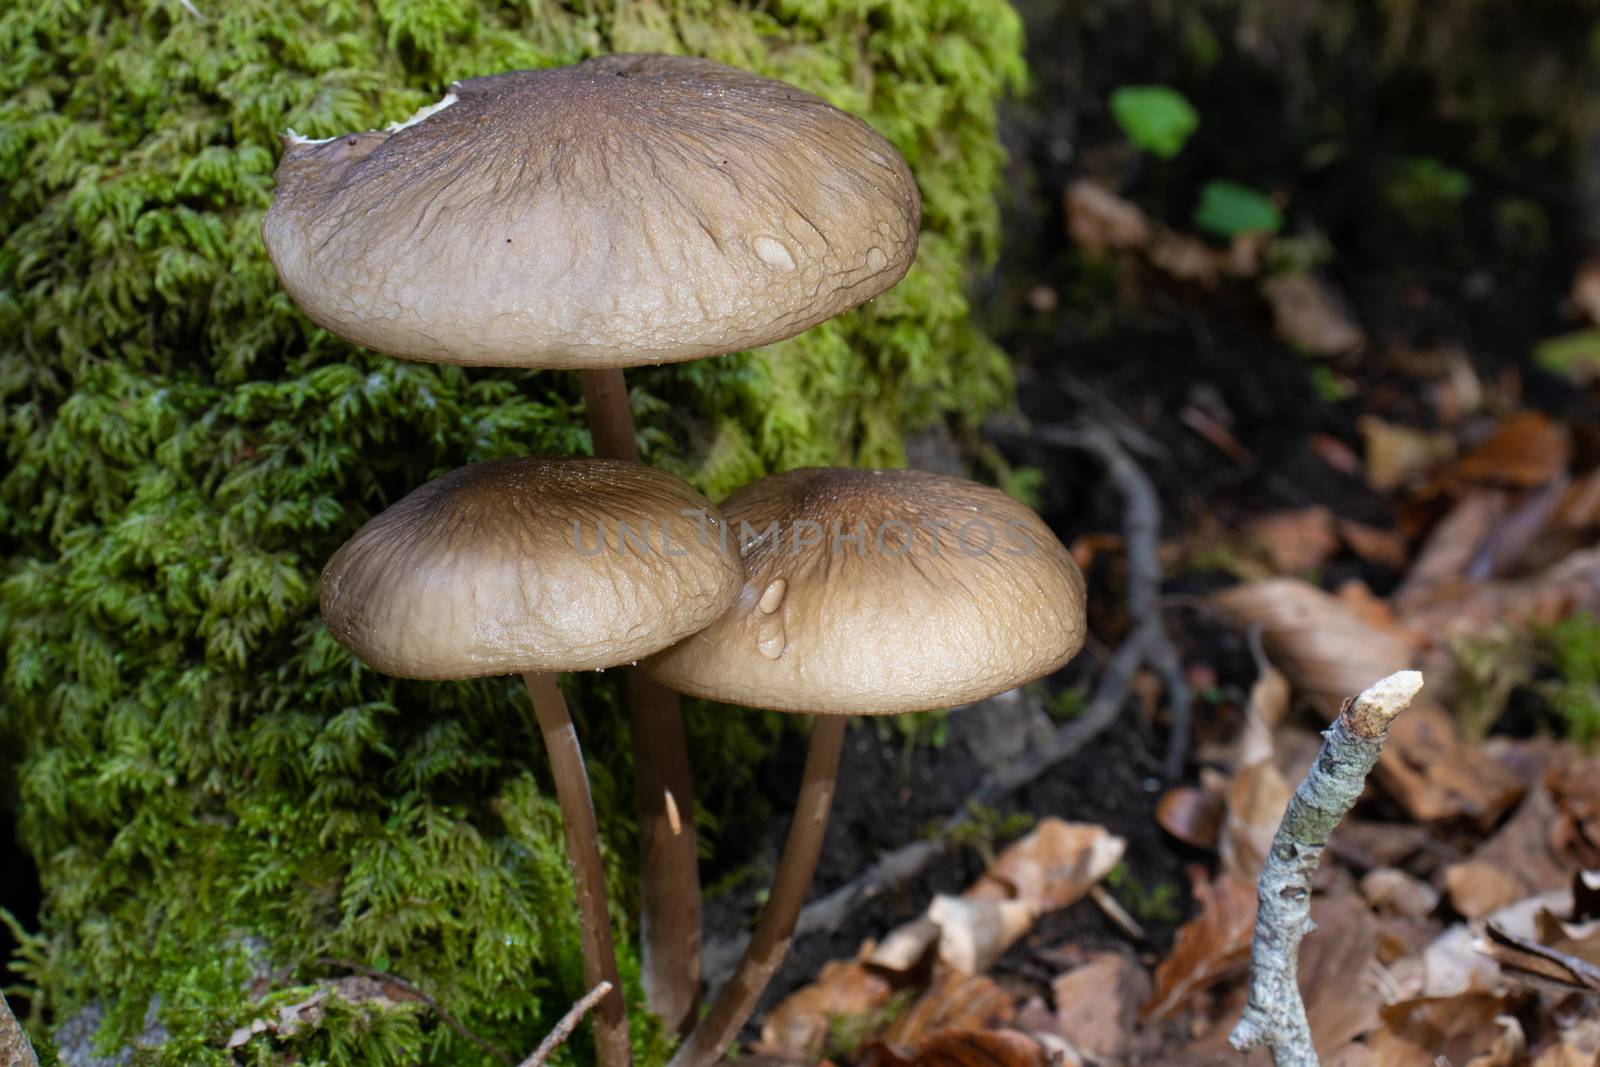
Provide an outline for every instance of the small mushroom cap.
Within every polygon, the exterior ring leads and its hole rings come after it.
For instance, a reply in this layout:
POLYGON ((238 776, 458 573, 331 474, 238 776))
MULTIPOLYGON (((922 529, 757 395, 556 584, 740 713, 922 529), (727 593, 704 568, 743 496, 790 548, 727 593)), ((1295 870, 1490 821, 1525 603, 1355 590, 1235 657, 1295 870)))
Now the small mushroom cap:
POLYGON ((667 686, 705 698, 782 711, 868 715, 918 711, 963 704, 1005 691, 1059 668, 1080 649, 1086 632, 1084 579, 1072 558, 1036 514, 999 491, 963 480, 919 471, 804 469, 771 476, 738 490, 722 506, 730 535, 738 538, 747 578, 730 612, 696 634, 645 662, 645 669, 667 686))
POLYGON ((365 524, 329 561, 321 578, 321 613, 332 636, 362 660, 385 674, 411 678, 454 679, 531 671, 590 670, 635 661, 700 629, 725 611, 739 591, 742 573, 737 557, 721 548, 721 515, 680 478, 639 464, 615 460, 515 458, 470 465, 428 482, 365 524))
POLYGON ((310 319, 347 339, 396 356, 434 362, 589 369, 681 361, 780 341, 875 296, 902 278, 915 254, 921 209, 918 187, 902 157, 865 123, 792 86, 702 59, 659 55, 606 55, 564 68, 503 74, 460 81, 440 103, 396 127, 315 142, 291 136, 277 172, 277 194, 263 224, 264 241, 286 288, 310 319))

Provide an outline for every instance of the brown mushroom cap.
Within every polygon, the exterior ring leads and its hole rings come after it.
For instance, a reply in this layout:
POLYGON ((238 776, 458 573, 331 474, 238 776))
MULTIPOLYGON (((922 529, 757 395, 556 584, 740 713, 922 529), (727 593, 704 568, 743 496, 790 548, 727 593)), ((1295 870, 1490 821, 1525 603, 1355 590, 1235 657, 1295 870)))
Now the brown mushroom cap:
POLYGON ((916 182, 898 153, 866 124, 798 88, 702 59, 659 55, 607 55, 565 68, 507 73, 458 82, 443 101, 404 125, 317 142, 291 137, 277 172, 278 192, 262 226, 266 244, 287 290, 312 320, 345 338, 396 356, 436 362, 587 369, 681 361, 780 341, 877 295, 903 277, 915 253, 921 208, 916 182))
POLYGON ((322 574, 321 609, 330 634, 364 661, 390 676, 453 679, 530 671, 588 670, 632 662, 691 634, 719 616, 737 595, 742 574, 737 558, 720 547, 721 515, 680 478, 639 464, 613 460, 518 458, 473 464, 426 483, 365 524, 332 558, 322 574))
POLYGON ((671 688, 716 700, 783 711, 866 715, 918 711, 966 703, 1004 691, 1057 669, 1080 649, 1085 635, 1085 585, 1073 559, 1038 516, 1000 491, 956 478, 913 471, 806 469, 771 476, 740 489, 721 505, 730 536, 738 537, 746 571, 744 586, 731 610, 704 630, 644 662, 645 669, 671 688))

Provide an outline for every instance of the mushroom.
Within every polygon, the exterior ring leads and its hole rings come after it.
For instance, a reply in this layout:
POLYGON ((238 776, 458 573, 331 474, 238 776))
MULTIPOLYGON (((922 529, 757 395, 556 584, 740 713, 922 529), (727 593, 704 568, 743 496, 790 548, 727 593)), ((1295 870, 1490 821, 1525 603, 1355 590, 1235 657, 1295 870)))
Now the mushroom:
MULTIPOLYGON (((864 122, 792 86, 696 57, 607 54, 566 68, 506 73, 456 82, 443 99, 390 128, 315 141, 289 134, 262 236, 286 289, 312 320, 344 338, 402 358, 463 364, 579 369, 596 455, 632 460, 640 458, 622 368, 713 356, 780 341, 877 295, 900 280, 915 256, 921 209, 919 189, 900 154, 864 122)), ((653 1007, 675 1028, 690 1020, 695 1003, 682 992, 698 988, 699 895, 688 769, 678 700, 641 678, 629 678, 644 851, 645 984, 653 1007), (674 798, 682 826, 668 832, 674 798)))
POLYGON ((800 798, 768 900, 741 963, 672 1061, 672 1067, 702 1067, 720 1056, 749 1015, 787 949, 823 840, 847 716, 907 713, 971 703, 1057 670, 1079 651, 1086 633, 1084 581, 1070 555, 1035 513, 997 490, 948 476, 901 470, 804 469, 771 476, 739 489, 721 505, 728 532, 736 536, 745 567, 745 582, 733 607, 710 626, 644 662, 645 671, 681 693, 758 708, 815 714, 800 798))
POLYGON ((600 669, 634 661, 681 639, 718 617, 739 593, 740 565, 720 544, 721 518, 707 501, 675 476, 635 463, 611 460, 516 458, 473 464, 426 483, 365 524, 331 559, 322 575, 321 609, 330 634, 359 658, 384 673, 406 678, 455 679, 522 673, 551 760, 581 912, 585 981, 591 988, 607 979, 614 989, 597 1007, 595 1030, 600 1063, 623 1067, 631 1056, 606 899, 594 810, 577 737, 556 679, 559 671, 600 669))

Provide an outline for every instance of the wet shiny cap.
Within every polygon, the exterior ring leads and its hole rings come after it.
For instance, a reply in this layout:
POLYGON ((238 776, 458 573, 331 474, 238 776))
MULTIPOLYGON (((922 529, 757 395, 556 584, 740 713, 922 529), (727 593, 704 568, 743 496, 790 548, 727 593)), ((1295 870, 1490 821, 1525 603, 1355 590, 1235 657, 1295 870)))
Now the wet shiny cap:
POLYGON ((639 464, 613 460, 516 458, 471 465, 424 484, 367 523, 332 557, 321 577, 321 610, 330 634, 359 658, 385 674, 411 678, 452 679, 530 671, 588 670, 633 662, 702 628, 726 610, 740 589, 742 573, 736 554, 721 549, 722 517, 712 505, 677 477, 639 464))
POLYGON ((290 135, 277 174, 277 193, 262 226, 267 248, 288 292, 313 321, 350 340, 403 358, 468 364, 593 369, 685 360, 770 344, 860 304, 898 282, 915 256, 921 208, 917 185, 900 155, 864 122, 792 86, 706 60, 666 55, 607 55, 559 69, 514 72, 462 81, 406 124, 316 142, 290 135))
POLYGON ((1085 634, 1085 591, 1081 575, 1070 555, 1035 513, 999 491, 960 479, 914 471, 804 469, 764 478, 734 493, 722 506, 730 536, 737 538, 747 577, 734 607, 710 626, 645 662, 645 670, 675 690, 720 701, 783 711, 869 715, 921 711, 967 703, 1005 691, 1059 668, 1080 650, 1085 634))

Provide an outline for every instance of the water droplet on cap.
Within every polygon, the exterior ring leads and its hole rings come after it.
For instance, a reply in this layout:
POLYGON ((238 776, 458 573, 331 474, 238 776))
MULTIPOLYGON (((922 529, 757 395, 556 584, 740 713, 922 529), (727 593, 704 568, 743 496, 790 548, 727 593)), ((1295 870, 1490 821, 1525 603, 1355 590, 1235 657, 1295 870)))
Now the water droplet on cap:
POLYGON ((787 591, 787 580, 780 577, 769 583, 763 591, 758 603, 758 610, 763 614, 770 615, 776 612, 782 603, 787 591))

